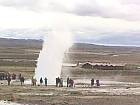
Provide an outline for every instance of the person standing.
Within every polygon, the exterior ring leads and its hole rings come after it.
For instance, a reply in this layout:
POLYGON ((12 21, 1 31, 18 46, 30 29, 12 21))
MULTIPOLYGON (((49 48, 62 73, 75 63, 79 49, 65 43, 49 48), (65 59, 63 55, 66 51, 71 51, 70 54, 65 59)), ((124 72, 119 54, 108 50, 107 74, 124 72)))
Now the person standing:
POLYGON ((46 76, 44 80, 45 82, 45 86, 47 86, 47 80, 46 76))
POLYGON ((60 84, 61 80, 58 76, 58 85, 60 88, 61 82, 60 84))
POLYGON ((72 78, 71 82, 71 86, 74 87, 75 87, 74 84, 74 80, 72 78))
POLYGON ((10 85, 11 79, 10 74, 7 79, 8 83, 8 87, 10 85))
POLYGON ((56 87, 58 87, 58 78, 56 78, 56 87))
POLYGON ((94 84, 94 78, 92 78, 91 81, 91 88, 94 84))
POLYGON ((31 80, 32 84, 30 85, 34 86, 34 78, 32 76, 31 80))
POLYGON ((67 87, 69 87, 69 80, 70 80, 68 76, 67 81, 67 87))
POLYGON ((21 86, 24 84, 24 80, 25 80, 23 76, 20 78, 21 86))
POLYGON ((59 87, 63 87, 63 80, 64 79, 60 78, 60 83, 59 87))
POLYGON ((60 88, 60 78, 58 78, 60 77, 56 78, 56 87, 58 87, 59 86, 60 88))
POLYGON ((22 75, 21 74, 21 73, 20 73, 18 77, 19 81, 22 75))
POLYGON ((16 78, 16 74, 13 73, 12 76, 12 80, 15 80, 16 78))
POLYGON ((41 76, 40 81, 40 85, 44 84, 43 83, 43 80, 41 76))
POLYGON ((37 82, 36 78, 33 78, 33 86, 36 86, 36 82, 37 82))
POLYGON ((99 80, 96 80, 96 84, 99 88, 100 84, 99 80))
POLYGON ((31 78, 32 86, 36 86, 36 82, 37 82, 36 78, 33 77, 31 78))

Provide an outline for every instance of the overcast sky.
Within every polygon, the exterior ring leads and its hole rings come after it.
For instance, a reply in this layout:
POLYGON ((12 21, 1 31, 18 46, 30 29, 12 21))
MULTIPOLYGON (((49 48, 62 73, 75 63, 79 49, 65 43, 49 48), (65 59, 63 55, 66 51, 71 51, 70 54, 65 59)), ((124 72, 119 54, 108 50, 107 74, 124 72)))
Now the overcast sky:
POLYGON ((51 30, 51 27, 57 24, 63 24, 70 29, 70 30, 75 36, 77 41, 95 43, 93 42, 107 44, 107 43, 112 44, 117 44, 140 45, 140 42, 137 40, 140 39, 140 0, 0 0, 0 36, 2 37, 27 38, 41 38, 45 35, 46 35, 49 30, 51 30), (117 37, 117 41, 115 40, 117 37))

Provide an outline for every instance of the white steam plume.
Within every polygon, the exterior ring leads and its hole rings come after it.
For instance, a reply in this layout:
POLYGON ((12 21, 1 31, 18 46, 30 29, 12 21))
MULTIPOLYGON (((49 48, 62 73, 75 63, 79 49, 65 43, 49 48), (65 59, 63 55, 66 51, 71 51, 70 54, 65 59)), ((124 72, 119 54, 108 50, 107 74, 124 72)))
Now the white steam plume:
POLYGON ((42 76, 43 78, 47 77, 48 79, 48 84, 53 85, 51 84, 55 84, 55 81, 56 77, 60 76, 61 72, 62 62, 64 55, 65 51, 69 50, 68 49, 72 44, 72 35, 65 25, 59 24, 60 25, 56 24, 58 25, 53 26, 51 30, 53 30, 48 33, 48 37, 45 38, 42 51, 40 53, 38 60, 37 67, 35 71, 35 77, 39 82, 39 80, 42 76))

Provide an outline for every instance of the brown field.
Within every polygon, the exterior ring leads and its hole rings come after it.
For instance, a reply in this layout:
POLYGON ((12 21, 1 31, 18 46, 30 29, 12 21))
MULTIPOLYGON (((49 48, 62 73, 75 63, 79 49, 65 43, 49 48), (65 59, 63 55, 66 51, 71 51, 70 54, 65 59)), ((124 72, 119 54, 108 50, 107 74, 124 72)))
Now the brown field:
POLYGON ((30 77, 34 75, 34 70, 36 66, 38 55, 39 57, 39 53, 42 47, 42 41, 38 40, 25 40, 9 39, 0 39, 0 72, 6 72, 13 73, 17 74, 17 75, 21 73, 22 74, 27 78, 32 78, 30 77))
MULTIPOLYGON (((19 81, 13 82, 12 86, 7 86, 6 80, 4 83, 0 85, 0 100, 7 100, 14 101, 20 103, 26 103, 30 105, 87 105, 140 105, 140 94, 133 94, 129 93, 129 89, 126 90, 126 94, 110 94, 108 92, 104 92, 102 89, 117 89, 116 85, 112 87, 108 86, 99 88, 95 87, 91 89, 90 87, 84 88, 79 87, 73 88, 57 88, 53 86, 46 87, 44 86, 38 86, 34 87, 29 85, 21 86, 19 85, 19 81), (90 91, 95 89, 96 91, 92 92, 90 91)), ((76 80, 78 79, 82 80, 86 79, 90 81, 91 78, 99 79, 103 81, 112 81, 125 82, 140 83, 140 70, 137 68, 140 67, 140 47, 127 47, 101 46, 89 44, 80 44, 74 44, 65 55, 64 59, 63 59, 65 63, 74 63, 91 61, 92 62, 101 62, 122 63, 126 63, 129 68, 132 68, 128 70, 101 70, 83 69, 79 67, 63 67, 61 76, 65 78, 68 74, 69 76, 76 80)), ((42 40, 27 40, 5 39, 0 39, 0 72, 5 72, 14 73, 18 75, 20 72, 26 78, 24 79, 29 79, 33 76, 40 50, 42 49, 42 40)), ((136 91, 140 91, 140 85, 135 85, 119 86, 119 89, 123 89, 132 88, 136 89, 136 91)), ((115 91, 112 90, 111 93, 115 91)))
POLYGON ((13 86, 7 87, 9 86, 2 86, 0 90, 0 99, 5 100, 13 101, 16 102, 21 103, 24 105, 26 104, 31 105, 139 105, 140 103, 140 96, 136 95, 110 95, 104 92, 92 92, 82 89, 83 90, 78 90, 79 88, 70 89, 68 88, 57 88, 52 86, 46 87, 41 86, 43 87, 36 86, 38 87, 24 86, 13 86), (6 94, 5 92, 6 90, 6 94))

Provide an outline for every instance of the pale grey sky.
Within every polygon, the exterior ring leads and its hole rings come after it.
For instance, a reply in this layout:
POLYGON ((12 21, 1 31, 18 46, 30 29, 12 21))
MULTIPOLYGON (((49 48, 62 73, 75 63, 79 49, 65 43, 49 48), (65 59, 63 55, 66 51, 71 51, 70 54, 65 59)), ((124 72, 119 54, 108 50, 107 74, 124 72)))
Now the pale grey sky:
POLYGON ((29 38, 42 38, 42 36, 46 34, 53 25, 58 24, 65 23, 66 25, 76 37, 81 37, 79 38, 84 39, 97 40, 102 39, 107 36, 113 37, 120 36, 128 37, 132 36, 134 37, 138 37, 140 32, 140 1, 138 0, 0 0, 0 36, 3 37, 29 38))

